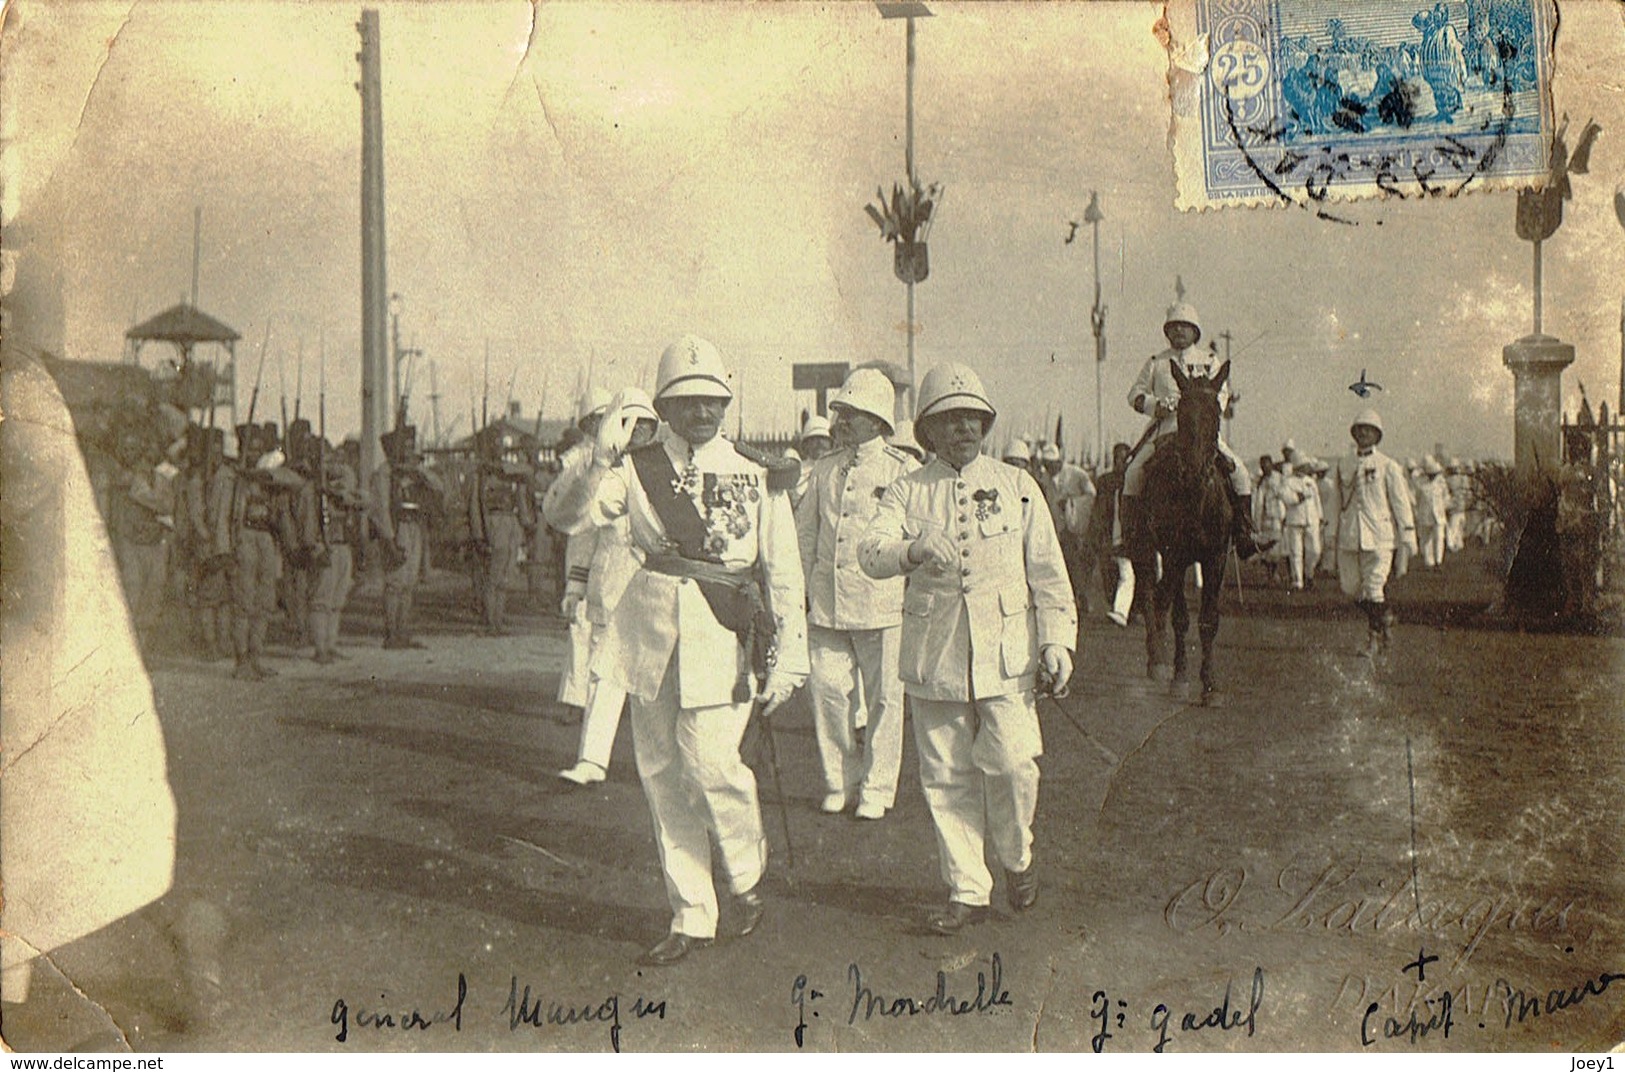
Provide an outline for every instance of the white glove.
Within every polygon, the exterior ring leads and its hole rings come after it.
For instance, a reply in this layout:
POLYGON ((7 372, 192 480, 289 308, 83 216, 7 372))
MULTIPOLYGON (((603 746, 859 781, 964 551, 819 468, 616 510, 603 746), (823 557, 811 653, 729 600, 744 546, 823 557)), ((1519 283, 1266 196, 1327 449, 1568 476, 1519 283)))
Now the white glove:
POLYGON ((567 593, 564 597, 561 604, 561 615, 567 619, 573 619, 577 609, 582 601, 582 594, 573 591, 567 593))
POLYGON ((1067 696, 1068 683, 1073 671, 1073 665, 1070 652, 1062 645, 1050 644, 1042 647, 1041 658, 1045 673, 1050 683, 1050 694, 1058 699, 1067 696))
POLYGON ((761 713, 764 718, 771 716, 793 693, 797 686, 795 680, 788 674, 776 670, 770 671, 759 696, 761 707, 761 713))
POLYGON ((619 462, 630 441, 632 429, 636 422, 636 417, 624 415, 619 394, 606 410, 601 419, 596 436, 594 452, 594 464, 610 468, 619 462))
POLYGON ((942 531, 936 530, 920 537, 911 544, 908 551, 909 561, 924 565, 930 565, 939 570, 945 569, 953 565, 958 556, 957 548, 952 540, 942 531))
POLYGON ((1171 401, 1165 400, 1158 400, 1155 406, 1154 415, 1157 419, 1174 415, 1177 411, 1177 404, 1171 401))

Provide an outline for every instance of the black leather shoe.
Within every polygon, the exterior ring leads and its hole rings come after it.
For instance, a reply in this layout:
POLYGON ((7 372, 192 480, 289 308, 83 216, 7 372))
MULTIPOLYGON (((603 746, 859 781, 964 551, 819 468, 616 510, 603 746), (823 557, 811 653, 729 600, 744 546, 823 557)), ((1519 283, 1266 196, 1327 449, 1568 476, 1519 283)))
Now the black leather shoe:
POLYGON ((1021 872, 1006 871, 1008 900, 1012 908, 1017 911, 1023 911, 1034 906, 1038 897, 1038 883, 1036 869, 1031 863, 1026 870, 1021 872))
POLYGON ((984 922, 990 917, 990 910, 988 906, 974 906, 951 900, 945 909, 934 913, 928 918, 926 926, 933 933, 946 936, 956 934, 967 926, 984 922))
POLYGON ((712 939, 694 937, 677 932, 673 932, 655 946, 639 957, 638 963, 647 966, 666 966, 677 962, 685 958, 691 950, 706 947, 712 944, 712 939))
POLYGON ((734 938, 744 937, 752 933, 759 924, 765 912, 765 902, 758 889, 754 888, 733 898, 733 909, 729 923, 725 930, 726 936, 734 938))

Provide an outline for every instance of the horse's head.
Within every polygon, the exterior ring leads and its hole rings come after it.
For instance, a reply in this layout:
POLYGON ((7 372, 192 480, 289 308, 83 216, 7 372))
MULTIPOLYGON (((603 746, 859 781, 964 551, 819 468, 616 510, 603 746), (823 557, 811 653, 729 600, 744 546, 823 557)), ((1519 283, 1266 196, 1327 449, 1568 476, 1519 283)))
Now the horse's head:
POLYGON ((1177 435, 1182 453, 1211 457, 1217 443, 1221 416, 1220 393, 1230 373, 1230 364, 1226 360, 1212 377, 1190 376, 1183 372, 1176 363, 1170 369, 1181 392, 1177 410, 1177 435))

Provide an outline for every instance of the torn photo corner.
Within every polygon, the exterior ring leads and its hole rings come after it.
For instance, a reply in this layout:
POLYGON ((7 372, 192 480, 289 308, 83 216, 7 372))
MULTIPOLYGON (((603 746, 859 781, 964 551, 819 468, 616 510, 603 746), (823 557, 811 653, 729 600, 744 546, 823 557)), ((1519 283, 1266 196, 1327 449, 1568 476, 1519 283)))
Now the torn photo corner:
POLYGON ((1354 6, 1328 2, 1279 3, 1274 0, 1174 0, 1166 10, 1172 145, 1179 209, 1270 206, 1305 207, 1371 199, 1456 197, 1479 191, 1539 188, 1551 177, 1553 141, 1561 136, 1553 108, 1554 41, 1559 19, 1555 4, 1542 0, 1430 5, 1419 0, 1374 0, 1354 6))

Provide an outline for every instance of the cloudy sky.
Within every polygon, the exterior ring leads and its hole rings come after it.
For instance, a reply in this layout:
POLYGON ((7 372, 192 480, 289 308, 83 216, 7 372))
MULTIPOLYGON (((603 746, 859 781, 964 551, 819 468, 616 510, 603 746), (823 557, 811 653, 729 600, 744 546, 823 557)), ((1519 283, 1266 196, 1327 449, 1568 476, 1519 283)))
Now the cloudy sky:
MULTIPOLYGON (((867 3, 381 3, 390 289, 402 294, 402 337, 435 360, 443 426, 467 417, 490 345, 493 406, 512 380, 526 411, 565 415, 582 369, 609 388, 647 380, 664 341, 687 330, 713 338, 739 366, 747 427, 788 429, 807 399, 789 391, 793 361, 905 359, 904 290, 862 205, 902 175, 904 30, 867 3)), ((948 189, 931 240, 932 277, 917 289, 919 365, 962 359, 981 371, 1011 430, 1035 431, 1061 411, 1073 442, 1094 440, 1089 245, 1061 240, 1099 189, 1110 355, 1105 370, 1106 434, 1130 439, 1142 424, 1123 398, 1144 359, 1161 346, 1160 323, 1178 272, 1211 331, 1232 331, 1241 404, 1231 438, 1250 455, 1292 438, 1312 452, 1340 451, 1357 401, 1345 388, 1364 370, 1387 388, 1381 400, 1395 453, 1419 453, 1442 440, 1452 452, 1510 455, 1512 382, 1499 349, 1530 329, 1530 248, 1513 234, 1513 194, 1351 206, 1342 225, 1291 209, 1175 212, 1165 55, 1153 31, 1160 4, 938 4, 918 28, 917 151, 920 175, 948 189)), ((282 362, 290 390, 302 340, 308 396, 325 338, 333 431, 359 423, 359 4, 17 0, 8 12, 4 46, 5 204, 62 284, 62 335, 33 340, 77 359, 117 359, 126 327, 176 302, 190 289, 193 207, 203 211, 200 306, 240 330, 250 364, 269 328, 268 383, 282 362)), ((1546 259, 1546 328, 1578 346, 1565 395, 1617 398, 1625 240, 1610 201, 1625 172, 1625 18, 1608 0, 1565 4, 1557 44, 1556 109, 1605 128, 1546 259)), ((427 365, 413 387, 416 420, 429 425, 427 365)))

